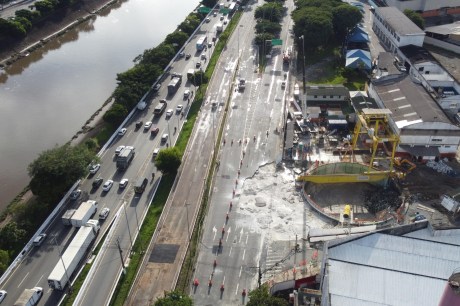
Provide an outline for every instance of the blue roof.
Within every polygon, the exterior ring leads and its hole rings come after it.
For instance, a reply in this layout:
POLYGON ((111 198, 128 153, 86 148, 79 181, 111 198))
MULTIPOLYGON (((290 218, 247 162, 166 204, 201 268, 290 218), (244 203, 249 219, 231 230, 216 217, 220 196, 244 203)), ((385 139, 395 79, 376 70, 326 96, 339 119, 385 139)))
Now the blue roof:
POLYGON ((370 42, 368 34, 359 31, 355 31, 349 36, 348 41, 351 42, 370 42))
POLYGON ((370 70, 372 66, 371 63, 371 59, 370 52, 359 49, 353 49, 355 50, 351 50, 347 51, 346 58, 346 65, 344 66, 351 68, 363 68, 367 70, 370 70))

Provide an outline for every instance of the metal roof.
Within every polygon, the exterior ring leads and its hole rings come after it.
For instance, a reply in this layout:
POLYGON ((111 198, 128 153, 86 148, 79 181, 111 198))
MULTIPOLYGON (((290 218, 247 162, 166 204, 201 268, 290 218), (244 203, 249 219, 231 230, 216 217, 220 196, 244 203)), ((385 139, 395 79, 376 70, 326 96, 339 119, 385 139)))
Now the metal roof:
MULTIPOLYGON (((338 305, 403 305, 407 306, 416 305, 437 305, 440 300, 448 279, 456 268, 460 266, 460 245, 446 243, 437 236, 431 235, 429 241, 423 238, 428 236, 424 229, 416 238, 405 236, 396 236, 379 233, 371 234, 329 247, 327 265, 329 282, 328 286, 331 299, 331 306, 338 305)), ((458 242, 460 235, 455 235, 458 242)))
POLYGON ((379 7, 375 9, 375 14, 381 16, 390 26, 394 31, 401 35, 415 35, 413 34, 423 35, 426 33, 422 30, 405 15, 399 10, 395 7, 379 7))
POLYGON ((316 95, 323 96, 321 95, 331 96, 329 95, 340 96, 349 96, 349 91, 345 86, 341 85, 332 85, 327 84, 323 85, 310 85, 306 86, 306 91, 309 96, 316 95))

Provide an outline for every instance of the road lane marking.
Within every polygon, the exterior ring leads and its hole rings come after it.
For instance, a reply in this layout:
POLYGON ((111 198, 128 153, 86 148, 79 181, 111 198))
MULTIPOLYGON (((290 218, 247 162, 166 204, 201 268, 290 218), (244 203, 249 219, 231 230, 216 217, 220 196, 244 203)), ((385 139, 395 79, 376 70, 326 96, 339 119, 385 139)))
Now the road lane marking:
POLYGON ((229 256, 231 256, 232 248, 231 246, 229 253, 229 256))
POLYGON ((26 278, 28 277, 29 273, 30 272, 28 272, 20 283, 19 283, 17 288, 19 288, 26 278))
POLYGON ((245 248, 243 252, 242 260, 244 260, 245 256, 245 250, 246 252, 245 248))
POLYGON ((236 295, 238 294, 239 284, 237 284, 235 292, 235 296, 236 295))
POLYGON ((225 275, 222 282, 222 284, 225 284, 225 275))
POLYGON ((240 242, 241 244, 241 240, 243 235, 243 227, 240 232, 239 244, 240 242))
POLYGON ((248 236, 249 238, 248 232, 246 238, 246 244, 245 242, 246 246, 248 242, 248 236))
POLYGON ((240 266, 239 278, 241 278, 242 270, 242 266, 240 266))
POLYGON ((217 230, 215 226, 214 226, 212 230, 213 230, 214 234, 213 240, 215 240, 217 232, 217 230))
POLYGON ((225 242, 226 240, 226 243, 231 232, 231 228, 230 226, 227 232, 228 232, 225 242))
POLYGON ((34 287, 37 287, 42 279, 44 275, 42 273, 42 275, 38 281, 35 285, 34 287))

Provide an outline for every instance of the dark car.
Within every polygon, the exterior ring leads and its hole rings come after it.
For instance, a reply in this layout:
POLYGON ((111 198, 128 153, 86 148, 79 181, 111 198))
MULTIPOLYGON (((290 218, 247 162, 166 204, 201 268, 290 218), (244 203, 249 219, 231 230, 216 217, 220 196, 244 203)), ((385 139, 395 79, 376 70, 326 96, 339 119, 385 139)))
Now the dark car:
POLYGON ((93 181, 92 186, 95 189, 99 188, 99 187, 103 182, 103 178, 97 178, 93 181))
POLYGON ((138 129, 143 126, 143 121, 137 121, 135 125, 136 129, 138 129))
POLYGON ((192 54, 186 54, 185 58, 186 60, 190 59, 191 55, 192 54))
POLYGON ((151 136, 156 136, 158 134, 159 130, 159 128, 157 127, 153 127, 151 130, 151 136))
POLYGON ((161 83, 158 83, 152 88, 154 92, 157 92, 161 87, 161 83))

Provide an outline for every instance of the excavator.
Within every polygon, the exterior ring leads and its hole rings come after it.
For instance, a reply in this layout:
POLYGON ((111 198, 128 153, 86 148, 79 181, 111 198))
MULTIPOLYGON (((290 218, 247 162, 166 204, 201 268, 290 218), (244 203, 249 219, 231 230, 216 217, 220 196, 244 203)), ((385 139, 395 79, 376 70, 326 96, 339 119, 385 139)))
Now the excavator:
POLYGON ((402 171, 407 174, 414 170, 416 167, 416 165, 412 162, 407 159, 395 158, 394 161, 395 168, 396 168, 401 171, 402 171))

